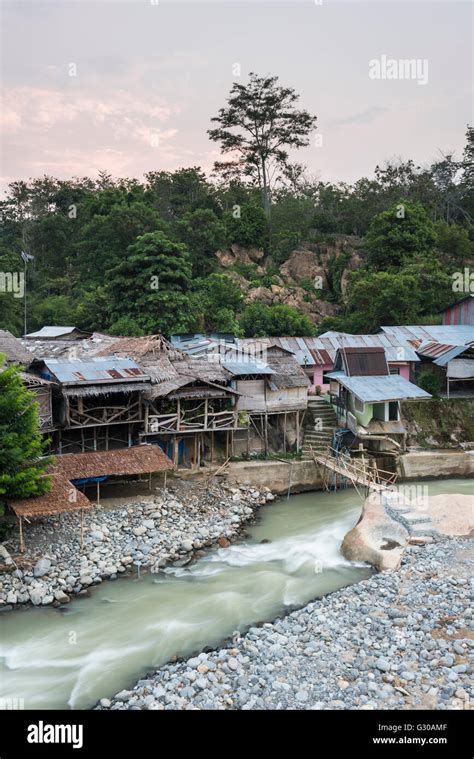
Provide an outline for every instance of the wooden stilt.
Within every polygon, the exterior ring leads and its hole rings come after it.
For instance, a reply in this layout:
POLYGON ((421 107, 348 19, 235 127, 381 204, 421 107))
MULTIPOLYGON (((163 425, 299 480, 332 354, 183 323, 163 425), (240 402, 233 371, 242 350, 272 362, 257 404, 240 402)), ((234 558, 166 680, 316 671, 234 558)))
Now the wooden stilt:
POLYGON ((96 501, 97 505, 100 505, 100 483, 98 480, 96 484, 97 485, 96 492, 96 496, 97 500, 96 501))
POLYGON ((298 410, 296 413, 296 451, 298 454, 300 447, 300 415, 298 410))
POLYGON ((201 460, 201 446, 202 440, 201 436, 198 436, 197 451, 197 466, 198 470, 200 468, 201 460))
POLYGON ((178 464, 177 459, 178 459, 177 452, 177 437, 175 434, 173 437, 173 462, 176 466, 177 462, 178 464))
POLYGON ((226 459, 230 458, 229 457, 229 444, 228 431, 226 431, 226 459))
POLYGON ((80 543, 81 551, 83 548, 84 528, 83 514, 83 510, 81 507, 80 516, 80 543))
POLYGON ((284 415, 283 434, 283 445, 285 454, 287 449, 286 446, 287 424, 287 414, 285 411, 284 415))
POLYGON ((108 450, 109 450, 109 427, 110 426, 106 425, 105 434, 105 449, 108 450))
POLYGON ((20 553, 23 553, 25 549, 23 535, 23 529, 22 518, 20 515, 19 520, 19 528, 20 548, 20 553))
POLYGON ((264 420, 264 431, 263 429, 264 434, 265 454, 267 457, 268 453, 268 416, 266 412, 265 411, 264 420))
POLYGON ((164 489, 164 493, 166 496, 167 484, 167 471, 165 471, 164 476, 164 486, 163 491, 164 489))
POLYGON ((214 433, 212 430, 211 435, 211 464, 215 463, 214 462, 214 433))
POLYGON ((152 488, 152 475, 150 471, 148 481, 148 487, 150 491, 152 488))

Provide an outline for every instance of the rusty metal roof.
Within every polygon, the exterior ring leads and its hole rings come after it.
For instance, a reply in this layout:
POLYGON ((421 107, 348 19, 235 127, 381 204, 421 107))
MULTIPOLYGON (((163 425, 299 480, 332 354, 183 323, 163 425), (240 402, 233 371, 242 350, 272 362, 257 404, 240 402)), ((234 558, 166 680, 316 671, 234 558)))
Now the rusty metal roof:
POLYGON ((44 364, 51 374, 63 385, 86 384, 93 384, 99 382, 116 382, 144 380, 148 379, 148 375, 130 358, 103 357, 84 360, 79 359, 67 361, 49 358, 44 360, 44 364))
POLYGON ((348 376, 381 376, 388 375, 389 371, 385 354, 385 349, 381 347, 345 347, 339 349, 335 364, 335 369, 344 368, 348 376))

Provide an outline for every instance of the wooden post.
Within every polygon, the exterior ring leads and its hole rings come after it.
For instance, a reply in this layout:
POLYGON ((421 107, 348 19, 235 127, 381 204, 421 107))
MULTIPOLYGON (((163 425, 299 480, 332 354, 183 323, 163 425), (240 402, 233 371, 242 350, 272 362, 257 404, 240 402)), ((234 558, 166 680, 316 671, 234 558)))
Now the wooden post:
POLYGON ((97 429, 95 426, 93 429, 93 450, 96 451, 97 451, 97 429))
POLYGON ((300 418, 299 411, 297 411, 296 414, 296 451, 298 454, 300 447, 300 418))
POLYGON ((149 490, 153 489, 152 488, 151 484, 152 482, 152 474, 153 473, 149 472, 148 485, 149 490))
POLYGON ((23 533, 22 518, 20 515, 19 520, 19 528, 20 548, 20 553, 23 553, 25 548, 24 544, 23 533))
POLYGON ((214 462, 214 431, 212 431, 211 434, 211 464, 215 463, 214 462))
POLYGON ((97 496, 97 505, 100 505, 100 483, 98 480, 96 484, 97 486, 97 490, 96 488, 97 496))
POLYGON ((175 434, 173 437, 173 463, 176 464, 177 464, 177 457, 178 459, 177 452, 177 437, 175 434))
POLYGON ((264 419, 264 434, 265 452, 266 457, 268 454, 268 416, 267 412, 265 412, 264 419))
POLYGON ((167 479, 167 472, 165 469, 164 478, 164 493, 166 496, 167 479))
POLYGON ((228 431, 226 431, 226 461, 229 457, 229 444, 228 431))
POLYGON ((249 453, 250 437, 250 419, 247 428, 247 458, 249 457, 249 453))
POLYGON ((283 438, 283 443, 284 451, 286 454, 286 443, 287 423, 287 412, 284 412, 284 419, 283 438))
POLYGON ((177 401, 177 415, 176 428, 178 432, 180 429, 180 421, 181 411, 180 402, 180 398, 178 398, 177 401))
POLYGON ((204 421, 204 430, 207 430, 208 424, 208 399, 206 396, 205 401, 204 421))
POLYGON ((198 470, 200 468, 201 458, 201 445, 202 439, 201 441, 201 437, 198 433, 197 455, 197 466, 198 470))
POLYGON ((197 445, 196 447, 197 439, 197 434, 195 433, 193 437, 193 449, 192 466, 194 470, 196 466, 197 456, 197 445))
POLYGON ((109 450, 109 427, 110 426, 106 425, 105 434, 105 442, 106 450, 109 450))
POLYGON ((81 551, 83 548, 84 526, 83 517, 83 510, 81 507, 80 516, 80 543, 81 551))

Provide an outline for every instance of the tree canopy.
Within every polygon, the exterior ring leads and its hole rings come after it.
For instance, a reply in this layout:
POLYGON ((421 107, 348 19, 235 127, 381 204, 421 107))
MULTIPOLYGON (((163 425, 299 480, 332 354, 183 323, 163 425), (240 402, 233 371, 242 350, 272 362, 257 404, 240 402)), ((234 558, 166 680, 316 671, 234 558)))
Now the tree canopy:
POLYGON ((18 366, 4 367, 4 356, 0 353, 0 513, 2 513, 7 499, 30 497, 46 493, 50 488, 50 478, 44 474, 51 459, 44 457, 45 442, 39 430, 38 405, 35 401, 34 394, 25 387, 18 366))

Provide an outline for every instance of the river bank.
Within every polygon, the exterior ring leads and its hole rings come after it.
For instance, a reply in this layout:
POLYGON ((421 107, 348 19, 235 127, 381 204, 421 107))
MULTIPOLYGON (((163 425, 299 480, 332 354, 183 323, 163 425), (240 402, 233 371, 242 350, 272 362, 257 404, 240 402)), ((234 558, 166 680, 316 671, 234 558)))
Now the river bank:
POLYGON ((17 535, 12 535, 7 542, 9 550, 0 560, 6 569, 0 575, 0 610, 6 611, 27 603, 35 606, 67 603, 71 597, 83 594, 106 579, 113 580, 119 576, 146 570, 157 572, 170 564, 184 564, 202 550, 218 543, 225 545, 238 537, 244 526, 252 520, 257 508, 275 498, 268 488, 243 485, 214 484, 176 481, 169 488, 118 508, 95 508, 84 515, 84 546, 80 547, 80 516, 76 513, 67 513, 54 517, 43 518, 29 525, 25 553, 21 555, 21 564, 17 567, 9 554, 18 557, 17 535))
POLYGON ((245 635, 236 637, 223 648, 162 667, 137 683, 134 688, 117 693, 113 699, 101 699, 97 709, 358 709, 467 709, 473 704, 472 659, 474 651, 474 627, 470 581, 474 565, 474 548, 471 540, 451 538, 439 540, 430 545, 409 547, 398 571, 388 571, 327 595, 284 617, 258 627, 251 627, 245 635))

